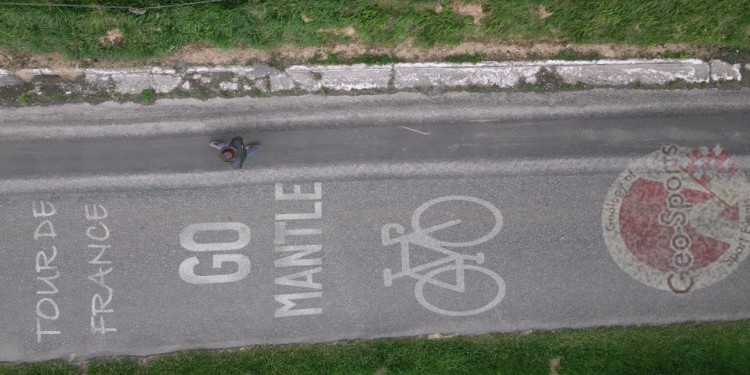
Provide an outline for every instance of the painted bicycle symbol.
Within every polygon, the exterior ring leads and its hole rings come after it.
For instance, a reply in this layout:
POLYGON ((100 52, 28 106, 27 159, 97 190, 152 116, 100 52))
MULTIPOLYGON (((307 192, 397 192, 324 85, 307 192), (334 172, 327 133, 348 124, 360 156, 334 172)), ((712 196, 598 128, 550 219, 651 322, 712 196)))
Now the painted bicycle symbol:
MULTIPOLYGON (((489 202, 469 196, 446 196, 425 202, 415 210, 411 218, 412 233, 405 234, 405 229, 402 225, 394 223, 384 225, 381 230, 383 247, 400 243, 402 272, 394 273, 388 268, 383 270, 384 282, 385 286, 392 286, 393 280, 407 276, 417 280, 414 291, 416 299, 424 307, 433 312, 450 316, 467 316, 485 312, 500 303, 505 294, 505 283, 501 277, 491 270, 478 266, 484 263, 484 254, 479 252, 474 255, 467 255, 451 250, 451 248, 471 247, 487 242, 498 234, 503 224, 503 218, 501 212, 489 202), (466 202, 480 206, 482 210, 488 210, 494 218, 494 226, 485 234, 475 239, 461 242, 453 242, 434 238, 435 234, 461 223, 460 219, 451 220, 424 229, 420 221, 424 213, 429 210, 436 212, 438 206, 447 202, 466 202), (497 285, 497 294, 489 302, 478 308, 462 311, 449 310, 443 309, 428 301, 424 293, 425 284, 429 284, 454 292, 463 293, 467 291, 466 272, 471 272, 473 281, 475 276, 482 278, 489 278, 497 285), (412 267, 410 253, 410 245, 417 245, 443 254, 446 256, 435 261, 412 267), (455 283, 442 281, 437 276, 445 272, 455 272, 455 283), (475 262, 477 265, 466 264, 467 261, 475 262)), ((448 217, 451 211, 445 211, 442 216, 448 217)))

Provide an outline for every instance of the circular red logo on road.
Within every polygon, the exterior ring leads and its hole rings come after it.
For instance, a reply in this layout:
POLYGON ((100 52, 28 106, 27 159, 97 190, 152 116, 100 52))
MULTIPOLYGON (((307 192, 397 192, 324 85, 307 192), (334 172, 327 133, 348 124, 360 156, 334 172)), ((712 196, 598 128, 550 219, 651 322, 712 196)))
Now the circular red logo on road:
POLYGON ((727 152, 718 146, 711 148, 690 148, 667 146, 630 164, 609 190, 603 207, 602 220, 605 243, 617 264, 632 277, 648 286, 678 294, 684 294, 716 283, 734 271, 750 252, 750 194, 745 176, 727 152))

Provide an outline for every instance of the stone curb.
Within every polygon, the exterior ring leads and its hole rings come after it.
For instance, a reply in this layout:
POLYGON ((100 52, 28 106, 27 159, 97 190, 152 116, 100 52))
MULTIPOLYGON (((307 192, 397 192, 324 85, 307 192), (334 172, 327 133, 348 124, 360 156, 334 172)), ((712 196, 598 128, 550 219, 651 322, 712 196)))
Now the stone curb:
MULTIPOLYGON (((374 89, 387 89, 390 81, 393 70, 393 65, 373 65, 357 64, 359 65, 344 66, 340 65, 332 66, 293 66, 285 70, 286 74, 297 84, 299 89, 306 91, 317 91, 324 87, 336 90, 344 91, 374 89)), ((278 91, 272 84, 271 90, 278 91)))
POLYGON ((280 93, 294 91, 303 92, 369 90, 404 90, 431 87, 468 87, 472 86, 510 88, 523 84, 535 84, 540 73, 552 73, 568 85, 581 83, 592 86, 621 86, 637 83, 660 86, 679 79, 689 83, 702 83, 724 81, 741 81, 741 64, 731 64, 718 60, 707 62, 694 59, 661 59, 656 60, 544 61, 460 63, 400 63, 381 65, 330 65, 292 66, 284 70, 261 64, 249 66, 192 67, 180 70, 159 68, 107 70, 101 69, 75 69, 63 71, 48 69, 29 69, 12 72, 0 70, 0 89, 19 86, 41 77, 52 79, 64 92, 122 94, 136 95, 150 89, 160 94, 187 92, 199 88, 216 92, 241 92, 280 93))

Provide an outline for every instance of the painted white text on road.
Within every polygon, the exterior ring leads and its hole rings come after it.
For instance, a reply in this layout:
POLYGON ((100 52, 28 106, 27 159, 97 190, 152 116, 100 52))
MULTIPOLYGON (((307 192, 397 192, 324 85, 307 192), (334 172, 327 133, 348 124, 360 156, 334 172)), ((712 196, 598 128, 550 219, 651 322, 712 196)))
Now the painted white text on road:
MULTIPOLYGON (((218 223, 199 223, 189 225, 182 230, 179 237, 180 243, 183 248, 190 251, 197 252, 237 251, 246 247, 251 242, 251 230, 247 225, 236 222, 220 222, 218 223), (202 232, 227 232, 237 232, 237 240, 230 242, 198 243, 195 239, 196 234, 202 232)), ((198 285, 235 282, 243 279, 249 274, 252 264, 246 255, 236 254, 212 254, 212 268, 221 269, 226 264, 236 263, 237 269, 234 273, 221 274, 199 275, 194 272, 196 267, 201 261, 195 256, 186 259, 179 265, 179 275, 184 282, 198 285)))
POLYGON ((43 282, 45 289, 38 289, 36 294, 45 296, 38 300, 36 304, 36 329, 37 343, 41 343, 43 335, 58 335, 62 332, 53 329, 53 322, 58 320, 60 313, 59 307, 53 297, 57 295, 59 290, 53 281, 60 277, 60 273, 57 269, 57 265, 52 265, 58 253, 56 246, 51 244, 57 235, 51 219, 57 212, 53 204, 46 201, 32 201, 32 214, 34 218, 43 218, 36 227, 33 236, 34 240, 45 244, 45 250, 41 250, 36 254, 35 265, 37 280, 43 282))
POLYGON ((109 306, 112 301, 114 290, 106 282, 105 277, 113 271, 112 262, 105 256, 106 251, 110 249, 111 245, 109 244, 110 230, 104 220, 108 218, 109 214, 105 207, 99 204, 84 204, 84 210, 85 216, 89 225, 85 231, 86 236, 90 242, 87 246, 88 250, 93 251, 96 255, 87 263, 98 267, 96 272, 88 276, 89 280, 104 290, 96 293, 92 296, 91 303, 91 310, 90 325, 92 334, 99 333, 103 335, 110 332, 117 332, 116 328, 108 328, 105 323, 105 314, 110 314, 114 313, 114 309, 109 306))
POLYGON ((275 214, 274 239, 274 251, 283 257, 276 259, 274 264, 276 268, 296 267, 290 274, 285 269, 285 275, 275 278, 275 284, 283 286, 290 292, 292 287, 295 293, 275 294, 275 301, 281 304, 274 313, 275 317, 285 317, 322 314, 322 308, 320 302, 322 295, 322 284, 314 279, 322 270, 322 265, 320 237, 322 230, 319 223, 322 218, 322 184, 317 182, 312 185, 313 193, 303 193, 301 185, 293 185, 291 193, 287 192, 283 184, 275 184, 275 200, 283 206, 284 212, 294 212, 275 214), (295 309, 298 303, 305 307, 295 309), (297 267, 305 267, 300 272, 297 267), (313 300, 303 302, 299 300, 313 300))

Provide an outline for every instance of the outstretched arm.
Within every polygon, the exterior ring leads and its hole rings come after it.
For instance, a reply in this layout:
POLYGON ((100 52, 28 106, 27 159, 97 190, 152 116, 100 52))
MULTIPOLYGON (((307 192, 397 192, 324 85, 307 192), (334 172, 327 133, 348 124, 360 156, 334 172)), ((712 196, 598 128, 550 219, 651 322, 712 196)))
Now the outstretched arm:
POLYGON ((209 146, 214 148, 220 150, 226 147, 229 143, 230 142, 220 141, 211 141, 209 144, 209 146))

